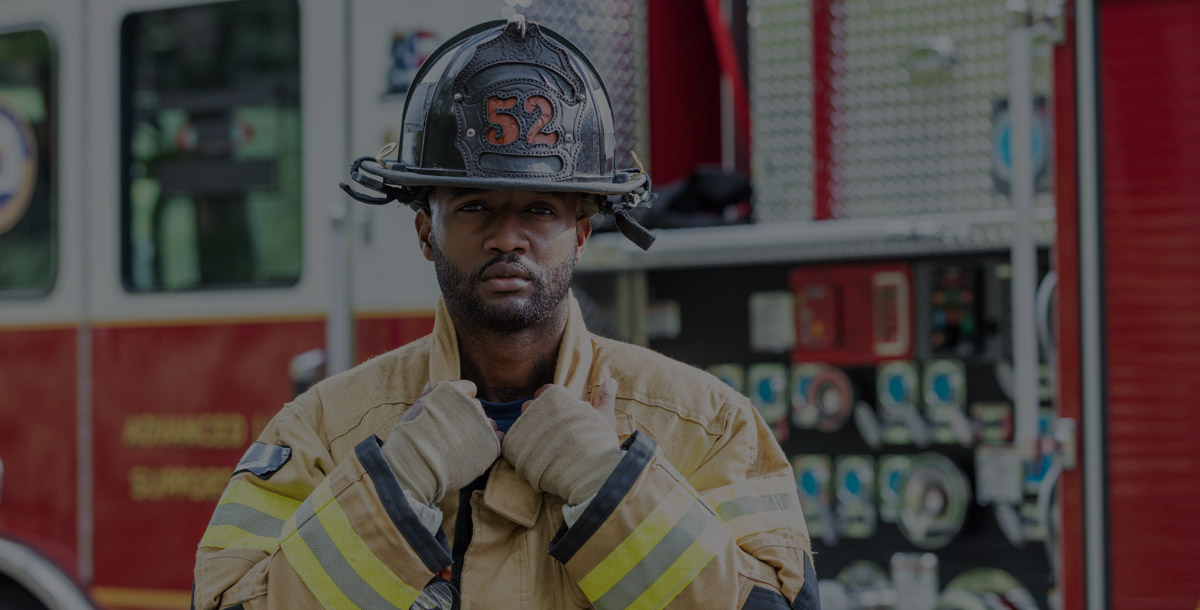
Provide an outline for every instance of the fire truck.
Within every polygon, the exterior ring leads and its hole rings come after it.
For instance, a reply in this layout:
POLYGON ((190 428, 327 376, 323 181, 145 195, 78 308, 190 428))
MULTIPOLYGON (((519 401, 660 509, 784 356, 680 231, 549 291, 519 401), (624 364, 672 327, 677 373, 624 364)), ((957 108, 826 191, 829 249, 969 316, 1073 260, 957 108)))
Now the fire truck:
POLYGON ((707 369, 749 395, 792 461, 816 556, 825 609, 1194 609, 1200 598, 1200 486, 1196 484, 1200 345, 1200 180, 1200 2, 1174 0, 610 0, 0 0, 0 608, 186 609, 196 545, 235 462, 272 415, 306 385, 429 333, 439 290, 404 209, 357 206, 337 188, 351 159, 397 141, 408 83, 423 59, 451 34, 481 21, 523 14, 578 41, 604 76, 614 101, 622 163, 640 153, 662 196, 644 220, 659 237, 646 253, 608 232, 594 235, 573 286, 592 328, 707 369))

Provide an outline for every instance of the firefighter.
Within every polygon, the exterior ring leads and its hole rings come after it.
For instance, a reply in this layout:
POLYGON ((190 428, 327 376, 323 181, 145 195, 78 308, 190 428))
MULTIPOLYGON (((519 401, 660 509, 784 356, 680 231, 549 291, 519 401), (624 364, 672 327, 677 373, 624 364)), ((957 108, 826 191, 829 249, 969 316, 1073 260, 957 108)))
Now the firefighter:
POLYGON ((432 334, 319 383, 283 408, 239 462, 198 547, 193 597, 194 609, 449 608, 819 608, 810 545, 790 466, 768 428, 746 399, 708 374, 647 350, 589 334, 569 287, 574 265, 589 239, 592 213, 614 214, 624 234, 646 248, 652 238, 627 213, 649 199, 649 179, 641 169, 614 171, 613 119, 605 88, 591 64, 575 46, 551 30, 516 18, 464 30, 432 54, 415 77, 405 107, 398 159, 365 158, 354 161, 352 179, 380 195, 345 188, 354 198, 375 204, 398 200, 415 208, 419 247, 434 267, 442 293, 432 334))

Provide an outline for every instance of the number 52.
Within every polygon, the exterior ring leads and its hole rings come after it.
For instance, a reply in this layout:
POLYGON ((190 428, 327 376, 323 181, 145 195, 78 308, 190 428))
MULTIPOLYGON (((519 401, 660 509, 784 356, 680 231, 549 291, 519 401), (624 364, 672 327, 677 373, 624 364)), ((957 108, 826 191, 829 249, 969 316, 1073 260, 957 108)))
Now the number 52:
MULTIPOLYGON (((502 98, 495 96, 488 98, 488 118, 493 126, 487 130, 486 140, 493 145, 504 146, 514 143, 520 136, 520 125, 511 112, 499 112, 502 110, 515 108, 518 98, 502 98)), ((537 114, 537 118, 526 136, 526 141, 530 144, 542 144, 552 146, 558 142, 558 132, 542 133, 542 129, 553 120, 553 106, 547 98, 540 96, 531 96, 525 101, 524 110, 526 114, 537 114)))

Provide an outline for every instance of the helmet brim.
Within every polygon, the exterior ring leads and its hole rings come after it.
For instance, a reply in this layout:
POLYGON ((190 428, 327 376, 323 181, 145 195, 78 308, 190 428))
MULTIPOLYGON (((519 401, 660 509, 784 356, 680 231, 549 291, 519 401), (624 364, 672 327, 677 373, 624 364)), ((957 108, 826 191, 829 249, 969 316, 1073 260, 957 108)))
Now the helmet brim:
POLYGON ((386 167, 374 161, 367 160, 362 163, 362 169, 381 178, 385 184, 409 187, 452 187, 491 190, 510 190, 556 192, 573 192, 602 195, 626 195, 644 187, 648 178, 644 172, 638 169, 616 170, 611 180, 574 180, 552 181, 534 178, 469 177, 461 175, 437 175, 425 169, 419 172, 409 171, 397 163, 391 163, 386 167))

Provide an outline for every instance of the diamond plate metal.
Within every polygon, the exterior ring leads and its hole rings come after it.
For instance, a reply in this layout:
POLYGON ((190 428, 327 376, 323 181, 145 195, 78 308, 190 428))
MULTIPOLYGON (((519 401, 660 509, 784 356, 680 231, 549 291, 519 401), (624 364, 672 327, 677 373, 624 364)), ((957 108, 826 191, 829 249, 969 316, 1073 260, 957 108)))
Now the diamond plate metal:
MULTIPOLYGON (((834 216, 847 218, 900 217, 917 214, 982 211, 1009 207, 1006 195, 998 194, 992 179, 992 114, 996 103, 1007 96, 1006 0, 843 0, 833 36, 835 59, 833 135, 834 216), (944 70, 921 65, 937 56, 931 51, 951 40, 958 59, 944 70)), ((751 0, 749 4, 751 96, 755 138, 753 168, 758 222, 811 220, 813 203, 811 0, 751 0)), ((1045 97, 1050 89, 1050 46, 1042 42, 1035 47, 1034 92, 1045 97)), ((1037 206, 1052 206, 1051 197, 1045 191, 1037 196, 1037 206)))
MULTIPOLYGON (((1006 0, 845 0, 844 28, 839 41, 845 50, 834 80, 835 129, 833 140, 835 194, 839 215, 850 218, 907 216, 912 214, 978 211, 1009 207, 1006 195, 997 194, 992 181, 993 107, 1007 96, 1006 0), (937 68, 928 64, 950 40, 957 59, 947 67, 937 68)), ((1034 91, 1043 96, 1050 90, 1049 46, 1042 44, 1035 55, 1034 91)), ((1038 197, 1037 205, 1052 206, 1049 195, 1038 197)))
POLYGON ((754 183, 754 214, 758 222, 790 221, 811 219, 813 202, 812 113, 812 52, 810 32, 811 7, 809 0, 750 0, 748 5, 749 43, 749 73, 753 128, 752 172, 754 183))
POLYGON ((520 12, 530 21, 546 25, 575 43, 591 60, 603 79, 612 101, 616 133, 617 168, 630 168, 636 166, 629 152, 634 151, 645 160, 649 151, 647 122, 648 114, 646 73, 646 0, 501 0, 500 9, 504 19, 520 12))

